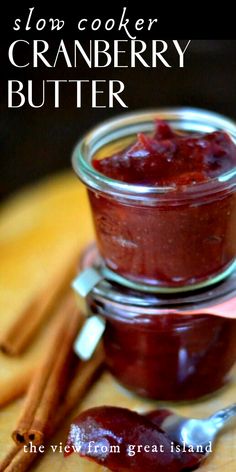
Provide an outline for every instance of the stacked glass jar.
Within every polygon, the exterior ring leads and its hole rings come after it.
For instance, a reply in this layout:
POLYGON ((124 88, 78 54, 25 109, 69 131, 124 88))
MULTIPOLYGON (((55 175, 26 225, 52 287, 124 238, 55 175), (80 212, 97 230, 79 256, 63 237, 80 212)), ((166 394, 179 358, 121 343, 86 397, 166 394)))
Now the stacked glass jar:
POLYGON ((128 144, 133 143, 138 132, 152 133, 155 119, 160 119, 170 124, 173 129, 181 133, 208 133, 223 129, 236 141, 236 127, 230 120, 217 114, 202 110, 180 108, 133 113, 106 122, 92 131, 79 143, 74 152, 73 163, 75 171, 87 187, 96 233, 97 249, 90 249, 82 261, 82 267, 85 273, 80 274, 74 285, 77 292, 86 295, 88 314, 95 314, 107 322, 103 338, 107 364, 110 370, 122 384, 141 395, 162 400, 180 400, 193 399, 212 392, 223 386, 236 359, 236 315, 234 311, 236 296, 236 173, 235 167, 207 181, 186 185, 180 189, 169 186, 152 186, 129 183, 108 177, 95 169, 91 160, 120 153, 128 144))

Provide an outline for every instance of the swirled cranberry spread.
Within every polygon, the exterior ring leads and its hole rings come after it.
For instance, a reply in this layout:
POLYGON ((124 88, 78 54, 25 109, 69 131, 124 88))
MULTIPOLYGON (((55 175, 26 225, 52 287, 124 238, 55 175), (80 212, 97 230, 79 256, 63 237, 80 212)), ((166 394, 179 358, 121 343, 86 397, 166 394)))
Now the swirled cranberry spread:
POLYGON ((137 142, 117 154, 98 160, 94 159, 93 164, 94 168, 108 177, 129 183, 136 184, 141 184, 149 186, 179 186, 205 182, 224 173, 232 168, 236 165, 236 146, 228 134, 222 131, 216 131, 205 135, 192 134, 194 135, 176 133, 167 123, 158 120, 156 123, 156 128, 153 138, 140 132, 137 137, 137 142))

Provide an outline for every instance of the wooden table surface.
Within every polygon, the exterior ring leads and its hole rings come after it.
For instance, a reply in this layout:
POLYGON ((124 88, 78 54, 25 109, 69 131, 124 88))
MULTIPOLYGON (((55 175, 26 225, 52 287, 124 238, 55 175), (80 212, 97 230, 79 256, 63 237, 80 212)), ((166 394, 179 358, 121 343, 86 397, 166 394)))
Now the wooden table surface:
MULTIPOLYGON (((93 232, 85 190, 71 173, 66 173, 39 183, 12 198, 1 208, 0 239, 0 332, 6 329, 35 291, 55 270, 57 263, 59 268, 67 256, 81 249, 93 239, 93 232)), ((120 387, 109 374, 105 372, 73 414, 73 416, 82 409, 103 404, 127 407, 142 411, 161 405, 157 402, 149 402, 134 396, 120 387)), ((46 341, 46 333, 42 329, 32 347, 21 357, 11 358, 0 353, 0 400, 5 387, 19 375, 24 375, 24 371, 30 367, 36 368, 46 341)), ((213 448, 213 452, 200 470, 204 472, 236 472, 236 424, 227 427, 213 448)), ((108 469, 79 458, 75 453, 65 460, 62 453, 49 451, 43 455, 41 460, 35 463, 31 470, 43 472, 55 471, 66 472, 100 472, 108 469)), ((170 405, 179 413, 199 417, 207 415, 235 401, 236 397, 236 371, 235 369, 232 383, 210 398, 192 404, 170 405)), ((16 423, 22 403, 21 399, 0 410, 0 462, 12 444, 10 434, 16 423)), ((69 422, 69 418, 62 428, 52 440, 50 444, 64 443, 69 422)))

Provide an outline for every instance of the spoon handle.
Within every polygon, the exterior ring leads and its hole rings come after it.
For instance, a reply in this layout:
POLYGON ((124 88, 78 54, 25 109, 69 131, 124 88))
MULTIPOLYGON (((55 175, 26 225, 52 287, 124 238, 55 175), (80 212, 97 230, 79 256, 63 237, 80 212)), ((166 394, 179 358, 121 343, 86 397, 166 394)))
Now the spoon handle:
POLYGON ((218 430, 222 428, 229 420, 235 416, 236 416, 236 403, 232 404, 232 405, 218 411, 216 413, 209 417, 209 420, 214 423, 214 425, 217 429, 218 430))

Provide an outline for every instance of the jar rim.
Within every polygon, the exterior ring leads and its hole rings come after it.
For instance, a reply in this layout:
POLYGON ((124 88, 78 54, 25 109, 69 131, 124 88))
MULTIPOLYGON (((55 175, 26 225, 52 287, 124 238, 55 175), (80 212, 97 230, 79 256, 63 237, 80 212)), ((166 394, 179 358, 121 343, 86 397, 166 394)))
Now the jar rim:
POLYGON ((145 197, 153 198, 155 203, 158 196, 162 201, 166 198, 169 200, 181 200, 209 195, 214 196, 220 192, 228 190, 230 192, 235 188, 236 182, 236 166, 232 169, 206 182, 200 182, 193 185, 187 185, 178 189, 174 186, 150 186, 131 184, 110 178, 99 172, 92 166, 91 161, 93 155, 106 144, 121 138, 130 136, 140 131, 146 132, 153 130, 154 120, 157 118, 168 121, 173 128, 181 131, 196 132, 196 131, 205 133, 222 130, 226 131, 236 143, 236 123, 223 115, 199 108, 181 107, 176 108, 165 108, 137 111, 120 115, 105 121, 92 129, 77 144, 73 152, 72 159, 72 165, 76 174, 90 189, 117 197, 121 197, 133 200, 138 200, 142 202, 145 197))

